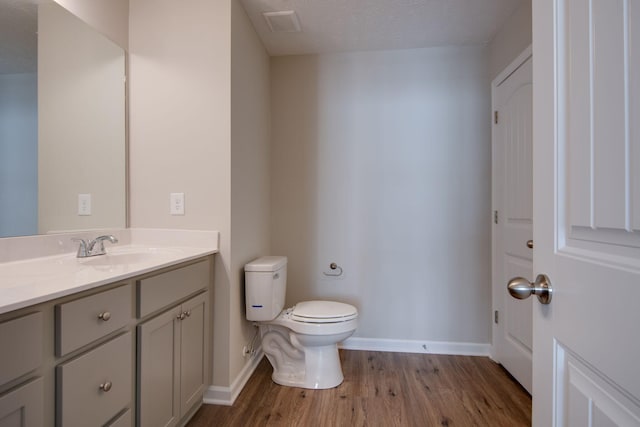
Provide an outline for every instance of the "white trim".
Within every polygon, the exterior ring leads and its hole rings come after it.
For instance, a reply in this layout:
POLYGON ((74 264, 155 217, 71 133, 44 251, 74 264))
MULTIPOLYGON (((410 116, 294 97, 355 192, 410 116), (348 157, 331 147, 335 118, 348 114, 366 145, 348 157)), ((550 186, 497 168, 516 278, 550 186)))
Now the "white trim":
POLYGON ((498 86, 503 82, 531 57, 532 57, 532 45, 530 45, 522 51, 518 56, 492 81, 491 87, 494 88, 498 86))
POLYGON ((232 406, 238 396, 257 367, 264 355, 260 347, 250 362, 246 364, 242 370, 230 386, 226 387, 220 386, 211 386, 206 390, 203 397, 203 403, 217 405, 232 406))
POLYGON ((349 350, 361 350, 374 351, 415 353, 432 354, 464 355, 475 356, 489 356, 491 352, 491 345, 488 343, 445 342, 435 341, 411 340, 381 339, 352 337, 339 344, 339 348, 349 350))

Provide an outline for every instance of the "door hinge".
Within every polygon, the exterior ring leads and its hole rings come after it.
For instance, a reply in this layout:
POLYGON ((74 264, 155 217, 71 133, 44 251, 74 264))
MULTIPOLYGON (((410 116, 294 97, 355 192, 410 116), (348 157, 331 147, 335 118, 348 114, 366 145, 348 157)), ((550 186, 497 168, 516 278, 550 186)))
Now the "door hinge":
POLYGON ((498 211, 498 210, 494 210, 493 220, 495 224, 498 224, 499 221, 498 216, 499 218, 498 211))
POLYGON ((498 124, 498 120, 499 114, 497 110, 495 111, 494 112, 494 123, 497 124, 498 124))
POLYGON ((498 310, 495 310, 494 313, 494 323, 497 324, 499 323, 499 314, 498 310))

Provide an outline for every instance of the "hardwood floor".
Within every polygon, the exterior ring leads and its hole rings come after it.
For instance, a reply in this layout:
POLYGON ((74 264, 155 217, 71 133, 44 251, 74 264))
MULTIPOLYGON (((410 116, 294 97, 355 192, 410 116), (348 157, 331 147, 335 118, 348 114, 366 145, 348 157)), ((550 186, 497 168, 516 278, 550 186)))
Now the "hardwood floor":
POLYGON ((189 422, 188 427, 221 426, 435 426, 531 426, 531 396, 505 372, 501 366, 484 357, 454 356, 340 350, 345 380, 339 387, 327 390, 311 390, 279 386, 271 381, 272 368, 265 357, 232 407, 211 405, 204 405, 189 422))

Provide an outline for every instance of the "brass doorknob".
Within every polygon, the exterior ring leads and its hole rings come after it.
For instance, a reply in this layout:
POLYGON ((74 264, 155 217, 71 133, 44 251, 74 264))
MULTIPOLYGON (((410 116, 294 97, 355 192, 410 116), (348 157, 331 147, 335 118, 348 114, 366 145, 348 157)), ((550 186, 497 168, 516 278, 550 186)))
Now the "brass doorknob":
POLYGON ((536 278, 535 282, 531 283, 526 279, 521 277, 517 277, 510 280, 507 287, 511 296, 518 299, 525 299, 532 295, 536 295, 541 304, 550 304, 552 297, 552 290, 549 278, 543 274, 539 274, 536 278))
POLYGON ((534 245, 534 244, 533 240, 528 240, 526 243, 527 247, 531 249, 533 249, 534 245))

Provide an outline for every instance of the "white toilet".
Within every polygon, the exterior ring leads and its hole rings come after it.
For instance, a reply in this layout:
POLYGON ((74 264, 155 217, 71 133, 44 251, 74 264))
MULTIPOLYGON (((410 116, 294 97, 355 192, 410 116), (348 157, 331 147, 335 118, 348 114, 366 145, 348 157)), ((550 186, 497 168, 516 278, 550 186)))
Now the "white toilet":
POLYGON ((272 380, 280 385, 314 389, 325 389, 335 387, 342 383, 343 377, 338 351, 337 344, 352 335, 357 327, 357 309, 349 304, 327 301, 305 301, 283 310, 285 299, 287 258, 283 256, 270 256, 257 259, 245 265, 245 277, 246 311, 247 319, 258 324, 262 339, 262 348, 274 369, 272 380))

